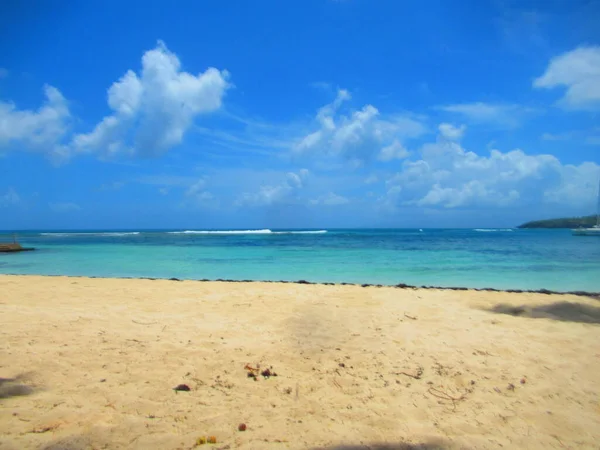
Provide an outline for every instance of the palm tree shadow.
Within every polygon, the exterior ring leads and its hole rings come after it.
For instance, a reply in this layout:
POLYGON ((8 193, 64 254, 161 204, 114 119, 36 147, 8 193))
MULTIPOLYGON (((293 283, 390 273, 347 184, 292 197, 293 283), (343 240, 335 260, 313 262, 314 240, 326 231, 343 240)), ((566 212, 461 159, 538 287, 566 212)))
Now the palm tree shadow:
POLYGON ((579 303, 561 302, 533 307, 525 305, 521 306, 515 306, 504 304, 498 304, 487 311, 497 313, 529 318, 545 318, 562 321, 600 324, 600 307, 597 307, 579 303))
POLYGON ((29 378, 30 374, 22 374, 18 376, 13 378, 0 378, 0 399, 5 399, 14 397, 30 395, 34 392, 34 388, 27 384, 23 383, 29 378))

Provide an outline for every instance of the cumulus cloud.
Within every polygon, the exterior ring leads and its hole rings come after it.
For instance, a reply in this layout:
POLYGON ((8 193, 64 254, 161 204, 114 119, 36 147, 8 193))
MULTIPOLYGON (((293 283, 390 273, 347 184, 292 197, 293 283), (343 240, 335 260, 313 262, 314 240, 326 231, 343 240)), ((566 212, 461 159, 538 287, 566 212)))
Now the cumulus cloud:
POLYGON ((440 133, 440 136, 445 139, 451 141, 459 141, 463 136, 466 130, 466 126, 462 125, 458 127, 448 123, 441 123, 438 128, 440 133))
POLYGON ((394 140, 391 144, 382 148, 377 158, 381 161, 390 161, 396 159, 403 159, 409 157, 410 153, 398 140, 394 140))
POLYGON ((519 199, 519 192, 513 189, 507 192, 503 192, 488 188, 485 183, 479 180, 471 180, 458 187, 452 188, 444 188, 439 183, 434 184, 429 192, 422 198, 415 203, 420 206, 443 206, 447 208, 452 208, 462 206, 470 206, 478 204, 492 204, 498 206, 502 206, 510 204, 519 199))
POLYGON ((535 79, 533 85, 537 88, 555 88, 563 85, 567 91, 558 103, 567 109, 581 110, 596 109, 600 108, 600 46, 589 46, 587 47, 580 47, 560 55, 552 59, 543 75, 535 79))
POLYGON ((0 148, 17 148, 25 150, 47 153, 53 159, 59 161, 67 157, 68 149, 62 142, 69 128, 71 117, 67 101, 58 89, 48 85, 43 88, 46 100, 38 110, 19 110, 13 103, 5 102, 0 102, 0 148))
POLYGON ((82 209, 81 208, 78 204, 70 202, 61 202, 57 203, 49 203, 48 205, 52 211, 61 213, 78 211, 82 209))
POLYGON ((108 89, 108 104, 114 113, 101 120, 90 133, 76 135, 73 140, 73 147, 80 152, 97 152, 107 155, 123 153, 146 157, 159 156, 182 142, 185 133, 198 115, 218 110, 221 106, 224 95, 229 86, 227 72, 208 67, 205 72, 195 75, 182 71, 180 62, 177 56, 168 50, 163 42, 159 41, 157 47, 146 52, 142 58, 142 69, 139 75, 130 70, 108 89))
POLYGON ((563 164, 553 155, 529 155, 520 149, 504 152, 494 149, 484 156, 467 150, 457 143, 441 140, 435 143, 424 144, 420 151, 420 159, 405 161, 401 170, 387 181, 387 194, 384 201, 397 205, 411 205, 448 208, 492 206, 501 207, 516 205, 536 205, 547 203, 575 206, 587 205, 595 197, 600 168, 598 164, 588 162, 577 165, 563 164))
POLYGON ((298 192, 305 186, 310 173, 307 169, 301 169, 298 173, 290 172, 285 174, 285 181, 276 185, 269 185, 261 186, 257 192, 251 193, 244 193, 235 201, 236 206, 266 206, 281 203, 289 202, 297 199, 298 192))
POLYGON ((350 200, 345 197, 336 194, 332 192, 330 192, 325 195, 319 197, 315 199, 310 200, 309 203, 313 205, 319 205, 334 206, 348 204, 350 200))
POLYGON ((336 99, 331 103, 320 108, 315 119, 317 129, 301 138, 295 145, 293 150, 297 154, 318 154, 343 157, 353 160, 362 161, 367 160, 380 153, 383 149, 400 142, 405 139, 418 137, 425 133, 426 129, 420 121, 408 116, 390 116, 384 117, 377 108, 371 105, 365 105, 359 110, 350 111, 346 115, 340 112, 341 106, 351 98, 347 90, 339 90, 336 99))
POLYGON ((0 194, 0 207, 5 207, 17 205, 21 203, 21 199, 18 193, 11 187, 3 194, 0 194))

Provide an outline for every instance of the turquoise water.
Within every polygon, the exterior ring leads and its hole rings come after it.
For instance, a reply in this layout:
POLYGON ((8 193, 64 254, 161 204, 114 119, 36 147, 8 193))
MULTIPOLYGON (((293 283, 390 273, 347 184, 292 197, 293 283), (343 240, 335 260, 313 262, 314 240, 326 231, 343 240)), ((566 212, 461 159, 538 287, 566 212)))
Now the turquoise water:
POLYGON ((600 239, 592 237, 575 237, 567 230, 467 229, 407 229, 379 230, 265 230, 218 232, 154 231, 125 232, 111 231, 83 232, 18 232, 21 245, 37 247, 38 251, 13 254, 0 254, 0 274, 74 275, 110 277, 145 277, 193 279, 282 280, 304 280, 316 282, 339 282, 473 287, 477 288, 575 290, 600 291, 600 239))

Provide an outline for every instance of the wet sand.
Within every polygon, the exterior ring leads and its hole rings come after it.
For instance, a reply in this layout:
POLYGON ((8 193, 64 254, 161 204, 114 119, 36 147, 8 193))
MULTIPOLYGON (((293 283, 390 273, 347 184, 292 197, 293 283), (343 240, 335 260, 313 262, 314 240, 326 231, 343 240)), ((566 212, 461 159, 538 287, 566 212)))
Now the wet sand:
POLYGON ((584 296, 520 293, 266 283, 241 283, 22 276, 0 276, 0 449, 150 449, 191 449, 202 436, 214 436, 218 442, 197 448, 286 449, 335 448, 427 448, 470 449, 523 448, 596 448, 600 439, 600 300, 584 296), (276 372, 278 376, 250 378, 246 365, 276 372), (188 385, 190 392, 173 391, 178 384, 188 385), (246 424, 246 431, 237 431, 240 423, 246 424))

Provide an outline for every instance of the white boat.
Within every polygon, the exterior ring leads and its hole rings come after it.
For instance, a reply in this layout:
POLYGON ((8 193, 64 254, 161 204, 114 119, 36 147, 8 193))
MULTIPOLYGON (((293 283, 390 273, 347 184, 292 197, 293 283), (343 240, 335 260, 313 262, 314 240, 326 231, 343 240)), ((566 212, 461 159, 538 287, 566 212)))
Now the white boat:
POLYGON ((573 235, 578 236, 599 236, 600 238, 600 225, 596 225, 590 228, 585 228, 573 229, 572 231, 573 235))
POLYGON ((599 182, 598 201, 596 219, 596 225, 589 228, 578 228, 572 230, 572 234, 576 236, 600 236, 600 184, 599 182))

